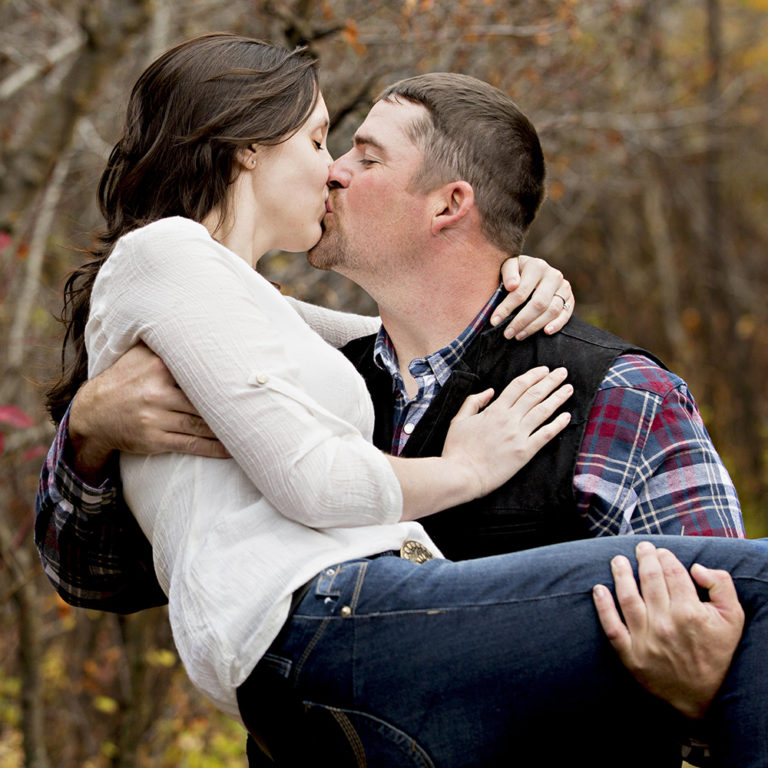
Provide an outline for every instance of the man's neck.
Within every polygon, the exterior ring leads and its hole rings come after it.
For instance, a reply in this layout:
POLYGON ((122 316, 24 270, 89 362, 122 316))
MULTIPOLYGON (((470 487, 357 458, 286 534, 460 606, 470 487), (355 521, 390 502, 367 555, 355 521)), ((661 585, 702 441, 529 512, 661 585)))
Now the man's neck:
POLYGON ((397 300, 379 304, 379 313, 396 353, 401 374, 409 396, 415 393, 416 385, 407 368, 412 359, 425 357, 443 348, 459 336, 479 313, 499 286, 498 273, 482 281, 475 279, 449 290, 447 286, 440 286, 440 290, 431 290, 422 284, 411 296, 407 288, 399 292, 397 300))

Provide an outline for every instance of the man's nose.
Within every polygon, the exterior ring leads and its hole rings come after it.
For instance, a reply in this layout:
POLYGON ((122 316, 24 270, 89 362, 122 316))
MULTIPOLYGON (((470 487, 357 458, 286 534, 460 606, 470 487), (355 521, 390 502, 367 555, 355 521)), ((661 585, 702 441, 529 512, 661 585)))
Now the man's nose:
POLYGON ((345 188, 349 186, 351 175, 349 152, 336 159, 330 166, 329 171, 328 185, 333 188, 345 188))

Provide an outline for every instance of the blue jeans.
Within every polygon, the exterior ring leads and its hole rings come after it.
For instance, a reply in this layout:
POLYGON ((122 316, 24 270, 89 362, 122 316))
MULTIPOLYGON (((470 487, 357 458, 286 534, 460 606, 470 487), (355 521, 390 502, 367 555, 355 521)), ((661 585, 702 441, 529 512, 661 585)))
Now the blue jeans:
MULTIPOLYGON (((237 694, 244 721, 269 735, 283 731, 274 741, 279 764, 353 766, 437 766, 441 767, 522 765, 561 766, 581 757, 595 767, 680 765, 678 738, 683 721, 668 705, 644 692, 624 669, 601 632, 590 594, 594 583, 613 584, 608 561, 619 552, 633 559, 638 537, 612 537, 569 543, 490 558, 458 562, 436 560, 418 564, 389 555, 340 563, 318 575, 269 651, 237 694)), ((670 548, 688 566, 694 562, 731 571, 747 616, 746 628, 727 678, 708 716, 706 726, 716 766, 768 766, 768 670, 764 656, 768 649, 768 543, 695 537, 650 537, 656 545, 670 548)))

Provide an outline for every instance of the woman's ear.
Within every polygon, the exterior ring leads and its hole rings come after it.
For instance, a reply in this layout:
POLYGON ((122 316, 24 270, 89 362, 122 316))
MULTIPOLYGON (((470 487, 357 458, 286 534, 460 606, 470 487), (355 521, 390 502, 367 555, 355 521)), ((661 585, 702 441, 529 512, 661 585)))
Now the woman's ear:
POLYGON ((256 153, 252 147, 241 147, 236 152, 235 157, 244 170, 252 170, 256 165, 256 153))
POLYGON ((445 229, 455 227, 475 206, 473 187, 465 180, 456 180, 442 186, 436 192, 434 213, 432 219, 431 230, 433 235, 440 235, 445 229))

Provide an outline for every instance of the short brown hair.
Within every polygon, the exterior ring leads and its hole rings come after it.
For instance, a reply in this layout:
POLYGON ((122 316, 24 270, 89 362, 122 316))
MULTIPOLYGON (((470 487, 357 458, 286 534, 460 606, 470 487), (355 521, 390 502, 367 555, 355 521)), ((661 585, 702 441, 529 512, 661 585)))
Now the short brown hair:
POLYGON ((521 253, 524 238, 544 198, 545 166, 542 149, 534 126, 509 97, 497 88, 470 76, 452 73, 431 73, 401 80, 385 89, 378 99, 390 101, 402 99, 424 106, 429 114, 423 119, 417 119, 410 127, 409 136, 423 153, 423 165, 414 174, 412 185, 420 191, 428 191, 441 184, 458 179, 466 180, 473 188, 485 236, 495 245, 510 255, 521 253))

